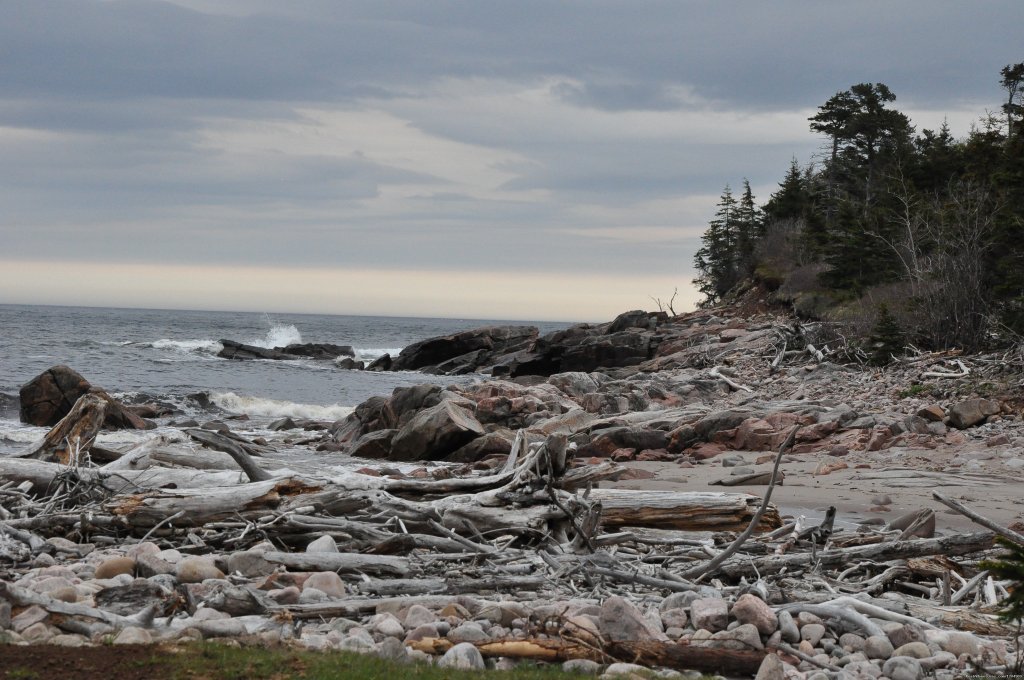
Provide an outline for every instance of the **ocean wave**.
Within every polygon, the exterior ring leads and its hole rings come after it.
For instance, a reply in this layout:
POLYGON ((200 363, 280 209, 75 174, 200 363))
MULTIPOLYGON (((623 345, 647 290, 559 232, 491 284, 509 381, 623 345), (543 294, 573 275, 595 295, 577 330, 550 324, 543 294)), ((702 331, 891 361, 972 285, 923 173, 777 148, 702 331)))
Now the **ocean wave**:
POLYGON ((226 411, 253 416, 302 418, 316 420, 337 420, 345 417, 354 411, 353 407, 337 405, 324 406, 311 404, 304 404, 286 401, 241 395, 232 392, 210 393, 210 401, 226 411))
POLYGON ((397 356, 401 352, 402 348, 354 348, 355 355, 355 359, 370 362, 379 358, 385 354, 389 354, 393 358, 397 356))
POLYGON ((259 338, 252 340, 246 344, 269 349, 277 347, 284 347, 291 344, 302 344, 302 337, 296 326, 289 324, 276 324, 271 327, 263 338, 259 338))
POLYGON ((218 341, 206 339, 194 339, 182 340, 160 339, 150 343, 141 343, 141 346, 162 350, 168 350, 190 354, 216 354, 223 349, 223 345, 218 341))

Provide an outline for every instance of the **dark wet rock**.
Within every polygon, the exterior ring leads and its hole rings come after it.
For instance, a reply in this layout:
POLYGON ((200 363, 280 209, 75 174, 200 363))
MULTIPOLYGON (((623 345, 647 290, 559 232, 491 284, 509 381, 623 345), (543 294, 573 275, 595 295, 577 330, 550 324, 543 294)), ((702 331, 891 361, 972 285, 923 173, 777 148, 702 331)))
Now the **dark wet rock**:
POLYGON ((361 361, 357 361, 350 357, 343 357, 345 358, 335 359, 335 365, 339 368, 345 370, 364 370, 365 366, 365 362, 361 361))
POLYGON ((20 408, 19 414, 21 422, 37 426, 52 427, 70 412, 76 401, 85 394, 96 394, 107 403, 104 427, 111 429, 150 429, 156 425, 133 413, 103 390, 90 384, 83 376, 67 366, 57 365, 40 374, 21 387, 19 392, 20 408))
POLYGON ((391 444, 390 459, 411 461, 420 460, 442 460, 457 449, 484 434, 483 426, 475 419, 470 411, 451 400, 445 400, 435 406, 423 410, 417 413, 395 434, 391 444))
POLYGON ((50 368, 34 378, 20 388, 20 420, 24 423, 37 426, 52 426, 69 413, 77 400, 91 389, 91 384, 81 375, 66 365, 58 365, 50 368))
POLYGON ((299 427, 291 417, 286 416, 275 420, 268 425, 267 428, 272 431, 281 431, 295 429, 299 427))
POLYGON ((430 368, 437 373, 467 373, 475 370, 484 363, 487 357, 512 353, 526 348, 538 337, 538 328, 531 326, 488 326, 445 336, 430 338, 405 347, 391 365, 391 370, 422 370, 430 368))
POLYGON ((219 340, 224 348, 216 355, 221 358, 239 360, 253 360, 257 359, 272 360, 285 360, 297 358, 295 356, 287 354, 279 349, 270 349, 246 344, 226 339, 219 340))
POLYGON ((393 360, 389 353, 385 353, 366 366, 365 370, 378 372, 381 371, 387 371, 392 369, 393 360))
POLYGON ((335 360, 342 356, 351 357, 355 356, 354 349, 348 345, 338 345, 326 343, 303 343, 288 345, 282 348, 275 348, 292 357, 302 357, 320 360, 335 360))
POLYGON ((391 451, 392 441, 398 430, 392 429, 385 429, 366 433, 357 439, 348 450, 350 454, 357 457, 375 459, 389 458, 391 451))

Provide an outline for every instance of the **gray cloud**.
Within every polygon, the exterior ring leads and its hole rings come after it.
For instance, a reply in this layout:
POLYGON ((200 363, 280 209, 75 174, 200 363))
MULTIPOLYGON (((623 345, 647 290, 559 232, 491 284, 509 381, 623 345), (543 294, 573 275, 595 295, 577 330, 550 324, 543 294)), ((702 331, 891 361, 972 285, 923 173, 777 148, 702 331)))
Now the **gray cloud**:
POLYGON ((747 177, 766 194, 781 178, 791 158, 810 160, 820 143, 807 129, 806 116, 829 95, 858 81, 886 81, 904 105, 941 114, 998 107, 998 69, 1022 58, 1018 33, 1024 10, 1018 0, 825 3, 814 0, 763 2, 590 1, 318 0, 35 0, 10 4, 0 25, 0 235, 4 258, 272 264, 447 269, 480 267, 580 272, 684 272, 722 186, 747 177))

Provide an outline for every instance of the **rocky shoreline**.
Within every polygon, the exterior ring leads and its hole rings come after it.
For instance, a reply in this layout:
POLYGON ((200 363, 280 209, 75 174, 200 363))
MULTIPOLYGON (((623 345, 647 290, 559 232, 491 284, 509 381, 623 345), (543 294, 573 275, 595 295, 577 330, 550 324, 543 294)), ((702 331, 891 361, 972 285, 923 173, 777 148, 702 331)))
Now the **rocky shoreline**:
MULTIPOLYGON (((54 427, 45 444, 1 461, 0 627, 9 643, 72 645, 225 639, 360 651, 463 668, 506 667, 524 659, 563 663, 570 670, 618 675, 699 671, 760 678, 914 678, 1009 672, 1019 660, 1013 629, 993 614, 1005 584, 992 580, 977 563, 992 554, 993 534, 964 518, 959 526, 935 512, 963 488, 988 488, 975 505, 1000 531, 1018 537, 1024 434, 1019 397, 1024 358, 1011 352, 995 355, 923 354, 879 370, 839 361, 846 349, 821 327, 753 308, 736 307, 674 316, 636 311, 599 325, 581 325, 541 337, 530 327, 491 327, 425 340, 366 368, 491 377, 461 386, 419 385, 365 401, 346 419, 331 423, 282 420, 274 427, 312 450, 376 460, 358 473, 328 478, 270 469, 261 460, 274 443, 252 441, 222 423, 182 425, 180 438, 158 437, 126 451, 92 446, 100 426, 147 427, 135 407, 120 405, 82 378, 52 369, 21 392, 22 419, 54 427), (820 488, 826 512, 817 520, 781 516, 778 507, 811 487, 820 488), (871 483, 870 500, 857 515, 841 499, 857 481, 871 483), (897 514, 907 483, 916 485, 918 506, 897 514)), ((260 359, 302 356, 345 362, 344 346, 319 346, 260 359)))

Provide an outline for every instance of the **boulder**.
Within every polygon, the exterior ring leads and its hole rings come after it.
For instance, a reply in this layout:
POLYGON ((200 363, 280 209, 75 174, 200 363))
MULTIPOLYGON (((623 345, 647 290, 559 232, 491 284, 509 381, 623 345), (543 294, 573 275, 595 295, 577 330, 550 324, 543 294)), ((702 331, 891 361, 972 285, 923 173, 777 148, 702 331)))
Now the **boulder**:
POLYGON ((20 420, 24 423, 37 426, 50 427, 54 425, 69 412, 79 398, 90 391, 92 386, 82 375, 65 365, 58 365, 50 368, 34 378, 20 388, 19 394, 20 402, 20 420))
POLYGON ((449 335, 430 338, 405 347, 391 364, 391 370, 418 370, 433 366, 436 372, 445 372, 437 369, 440 364, 459 358, 449 367, 464 372, 476 370, 488 356, 512 353, 526 348, 538 337, 538 328, 531 326, 488 326, 449 335))
POLYGON ((753 624, 762 635, 770 635, 778 629, 778 620, 776 614, 763 600, 752 594, 748 593, 739 597, 734 604, 731 611, 731 615, 742 624, 753 624))
POLYGON ((475 646, 467 642, 463 642, 452 646, 437 662, 437 666, 443 668, 450 668, 464 670, 482 670, 487 667, 480 652, 475 646))
POLYGON ((949 416, 951 424, 958 429, 965 429, 981 423, 989 416, 1000 413, 1000 407, 998 402, 988 399, 976 398, 959 402, 951 406, 949 410, 949 416))
POLYGON ((315 359, 332 361, 344 356, 350 357, 354 357, 355 354, 352 346, 344 345, 338 345, 326 343, 304 343, 300 344, 291 344, 284 347, 274 348, 291 357, 302 357, 315 359))
POLYGON ((68 414, 80 397, 86 394, 94 394, 106 403, 104 427, 112 429, 149 429, 155 426, 130 410, 103 390, 90 384, 85 378, 67 366, 57 365, 38 375, 19 389, 20 407, 19 415, 22 422, 37 426, 52 427, 68 414))
POLYGON ((664 641, 668 638, 643 616, 642 612, 624 598, 614 595, 603 602, 600 609, 599 621, 600 631, 603 637, 609 640, 621 642, 630 641, 646 642, 651 641, 664 641))
POLYGON ((389 459, 399 461, 440 460, 484 433, 483 427, 468 410, 449 400, 445 400, 435 406, 422 410, 410 419, 408 423, 395 434, 392 441, 389 459))
POLYGON ((720 598, 702 598, 693 601, 690 606, 690 617, 694 628, 715 632, 724 630, 728 624, 728 606, 725 600, 720 598))
POLYGON ((253 360, 257 359, 272 360, 285 360, 298 358, 296 356, 288 354, 278 349, 270 349, 246 344, 235 341, 224 339, 219 340, 223 348, 217 355, 221 358, 237 360, 253 360))

